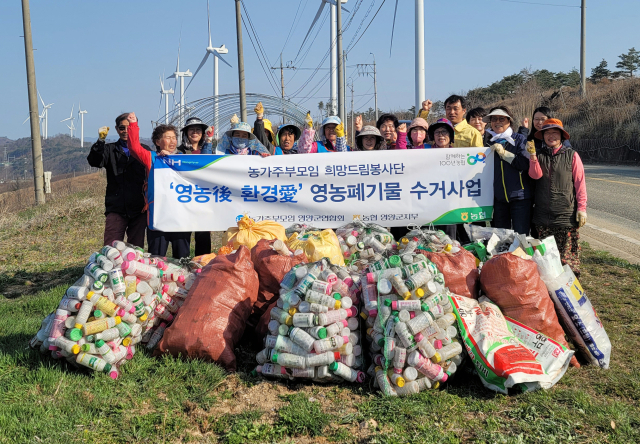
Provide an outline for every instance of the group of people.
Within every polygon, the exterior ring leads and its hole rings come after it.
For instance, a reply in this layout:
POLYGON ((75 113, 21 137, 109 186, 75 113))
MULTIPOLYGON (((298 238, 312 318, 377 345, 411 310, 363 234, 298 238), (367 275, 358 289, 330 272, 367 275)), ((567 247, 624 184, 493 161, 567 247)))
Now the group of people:
MULTIPOLYGON (((180 154, 257 155, 262 156, 359 151, 479 147, 489 147, 495 154, 493 227, 511 229, 521 234, 531 234, 539 238, 554 235, 564 263, 568 264, 579 277, 580 270, 579 228, 585 224, 587 199, 584 170, 580 157, 571 147, 569 134, 549 108, 539 107, 533 113, 531 130, 527 118, 519 128, 507 106, 496 106, 488 111, 482 108, 467 109, 466 98, 453 94, 444 101, 446 117, 430 125, 426 122, 433 103, 425 99, 417 116, 408 126, 392 114, 382 114, 374 126, 363 126, 362 117, 357 117, 355 123, 355 146, 348 146, 343 123, 337 115, 325 118, 320 126, 317 141, 312 118, 308 113, 304 129, 292 124, 281 124, 275 132, 260 103, 255 107, 256 119, 253 127, 234 116, 230 128, 213 148, 214 129, 195 117, 190 117, 179 131, 174 125, 158 125, 152 132, 154 151, 160 156, 180 154)), ((140 143, 139 130, 135 113, 126 113, 116 117, 116 130, 120 139, 114 143, 105 143, 109 128, 100 128, 98 141, 92 146, 88 158, 89 165, 107 170, 104 243, 126 239, 134 245, 143 246, 147 221, 144 189, 152 161, 151 148, 140 143)), ((190 257, 191 233, 178 232, 170 233, 148 229, 147 234, 148 250, 155 255, 165 256, 170 242, 174 258, 190 257)), ((195 256, 211 253, 211 232, 195 232, 195 256)), ((439 226, 451 237, 464 242, 465 233, 461 225, 439 226)))

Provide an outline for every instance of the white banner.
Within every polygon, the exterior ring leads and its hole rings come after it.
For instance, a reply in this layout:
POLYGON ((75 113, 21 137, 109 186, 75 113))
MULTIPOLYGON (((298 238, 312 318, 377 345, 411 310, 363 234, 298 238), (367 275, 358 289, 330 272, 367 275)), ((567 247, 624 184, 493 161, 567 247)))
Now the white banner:
POLYGON ((319 228, 336 228, 356 218, 386 226, 421 225, 431 223, 439 225, 488 220, 492 218, 494 161, 492 150, 485 148, 434 149, 270 156, 266 158, 253 156, 177 155, 153 158, 148 187, 149 227, 164 231, 220 231, 236 225, 237 218, 245 214, 257 221, 273 220, 287 227, 294 223, 306 223, 319 228))

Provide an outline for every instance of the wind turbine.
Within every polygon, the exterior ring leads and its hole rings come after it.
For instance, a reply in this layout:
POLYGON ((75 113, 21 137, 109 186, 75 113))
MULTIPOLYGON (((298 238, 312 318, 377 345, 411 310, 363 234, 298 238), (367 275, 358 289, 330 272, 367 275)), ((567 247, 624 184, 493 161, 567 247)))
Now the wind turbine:
POLYGON ((181 38, 180 40, 176 70, 172 75, 167 78, 168 79, 173 78, 180 81, 180 95, 179 118, 179 125, 180 127, 184 126, 184 118, 183 114, 184 110, 184 77, 191 77, 192 73, 188 69, 185 71, 180 71, 179 62, 180 54, 180 50, 181 38))
POLYGON ((209 1, 207 1, 208 25, 208 35, 209 39, 205 54, 199 66, 195 72, 187 87, 188 88, 208 59, 210 55, 214 56, 214 107, 214 128, 215 134, 217 134, 218 124, 218 103, 217 99, 218 95, 218 59, 219 59, 230 67, 232 67, 228 62, 221 57, 221 54, 227 54, 228 50, 224 44, 217 48, 212 46, 210 20, 209 5, 209 1))
POLYGON ((81 139, 81 148, 83 147, 84 131, 84 114, 88 113, 88 111, 84 110, 81 109, 81 106, 79 102, 79 107, 78 114, 81 121, 81 136, 80 141, 81 139))
POLYGON ((161 92, 161 99, 160 104, 161 104, 164 97, 165 105, 165 124, 169 123, 168 119, 169 107, 168 99, 168 95, 173 94, 174 94, 174 89, 172 88, 165 90, 162 77, 160 77, 161 92))
MULTIPOLYGON (((41 123, 41 135, 44 139, 43 127, 42 122, 44 118, 45 114, 45 111, 43 111, 42 114, 39 115, 39 119, 41 123)), ((30 116, 28 116, 23 123, 23 124, 30 120, 30 116)))
POLYGON ((70 117, 62 120, 60 122, 70 121, 70 125, 67 124, 67 126, 70 130, 70 135, 72 139, 73 137, 73 133, 75 129, 74 123, 73 123, 75 119, 74 119, 73 115, 74 105, 72 105, 72 109, 71 112, 70 117))
MULTIPOLYGON (((330 90, 330 98, 332 110, 332 114, 336 112, 337 108, 337 60, 338 56, 337 51, 337 37, 336 16, 337 0, 321 0, 321 4, 303 41, 298 52, 299 55, 308 37, 322 13, 326 4, 330 4, 330 90)), ((341 6, 342 10, 349 13, 347 9, 341 6)), ((346 3, 348 0, 340 0, 340 3, 346 3)))
POLYGON ((43 106, 43 114, 41 118, 44 122, 43 136, 45 140, 46 139, 48 138, 48 110, 52 107, 53 103, 46 105, 45 104, 39 92, 38 92, 41 102, 43 106))

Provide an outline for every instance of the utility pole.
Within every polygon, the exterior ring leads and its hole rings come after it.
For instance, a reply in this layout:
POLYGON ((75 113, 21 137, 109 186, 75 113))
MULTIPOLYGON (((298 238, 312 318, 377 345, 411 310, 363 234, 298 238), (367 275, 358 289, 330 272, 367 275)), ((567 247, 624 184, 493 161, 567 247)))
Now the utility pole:
POLYGON ((44 175, 42 157, 42 150, 40 134, 40 123, 38 109, 38 102, 32 40, 30 16, 29 0, 22 0, 23 24, 27 78, 28 88, 29 107, 32 150, 32 159, 34 175, 34 188, 36 205, 41 205, 45 203, 44 186, 44 175))
POLYGON ((337 6, 330 3, 330 82, 330 101, 332 112, 330 113, 334 116, 337 112, 337 53, 336 42, 337 38, 336 25, 337 20, 336 15, 336 7, 341 7, 341 1, 337 6))
POLYGON ((284 73, 284 69, 297 69, 289 64, 286 66, 283 65, 282 53, 281 52, 280 59, 280 66, 278 67, 271 67, 272 70, 279 69, 280 69, 281 75, 281 84, 282 110, 282 123, 285 124, 285 113, 284 104, 285 96, 284 73))
POLYGON ((241 16, 241 9, 240 0, 235 0, 236 6, 236 22, 237 34, 238 56, 239 91, 241 120, 243 122, 247 122, 246 95, 245 84, 243 50, 241 16))
POLYGON ((353 80, 351 77, 351 82, 350 86, 347 82, 347 86, 349 86, 351 90, 351 121, 352 147, 356 146, 355 145, 355 130, 354 109, 354 85, 353 80))
POLYGON ((373 53, 369 53, 373 56, 373 64, 357 64, 358 74, 363 76, 372 75, 374 82, 374 94, 375 118, 377 123, 378 117, 378 113, 377 90, 377 86, 376 65, 375 56, 373 53), (372 67, 372 71, 369 70, 369 67, 372 67))
POLYGON ((415 106, 416 114, 421 108, 421 104, 425 97, 425 65, 424 42, 424 0, 415 0, 415 106))
POLYGON ((336 9, 337 44, 338 64, 338 116, 343 122, 345 117, 344 88, 344 69, 342 43, 342 13, 341 2, 338 2, 336 9))
POLYGON ((582 0, 581 5, 581 39, 580 52, 581 50, 580 59, 581 88, 581 94, 584 99, 586 96, 586 0, 582 0))

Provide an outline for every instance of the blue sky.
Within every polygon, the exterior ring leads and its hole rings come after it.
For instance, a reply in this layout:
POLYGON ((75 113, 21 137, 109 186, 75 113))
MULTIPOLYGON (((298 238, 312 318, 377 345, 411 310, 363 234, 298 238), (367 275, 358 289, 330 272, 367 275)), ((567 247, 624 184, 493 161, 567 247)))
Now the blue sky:
MULTIPOLYGON (((175 68, 179 37, 182 28, 181 68, 194 72, 203 57, 207 43, 206 0, 164 0, 106 1, 30 0, 38 88, 47 103, 55 103, 49 114, 49 135, 69 131, 61 122, 80 101, 88 112, 85 116, 85 139, 92 139, 101 125, 113 126, 113 118, 121 112, 133 110, 141 116, 143 137, 151 132, 150 120, 157 118, 160 98, 158 77, 163 71, 168 77, 175 68)), ((428 97, 435 100, 479 86, 483 86, 526 67, 564 72, 579 66, 580 9, 492 0, 425 1, 426 92, 428 97)), ((347 65, 371 62, 371 51, 375 54, 378 65, 378 100, 380 109, 410 108, 414 99, 414 1, 400 0, 393 53, 388 55, 394 0, 387 0, 370 27, 348 56, 347 65)), ((3 62, 0 109, 0 136, 15 138, 29 136, 29 124, 22 124, 28 113, 21 6, 17 1, 3 1, 0 16, 0 58, 3 62)), ((640 48, 640 3, 636 0, 589 1, 587 5, 587 73, 604 58, 614 70, 619 55, 633 46, 640 48)), ((303 11, 283 52, 285 62, 294 59, 321 0, 244 0, 270 63, 276 65, 298 6, 303 11)), ((230 51, 226 57, 235 69, 220 64, 220 95, 238 91, 234 0, 211 0, 213 46, 225 44, 230 51)), ((244 46, 247 92, 275 94, 264 74, 244 28, 244 46)), ((327 20, 304 61, 294 64, 306 68, 315 67, 329 47, 329 24, 327 20)), ((212 64, 209 60, 188 91, 187 101, 212 95, 212 64)), ((356 109, 373 107, 371 79, 354 74, 356 109)), ((374 7, 361 28, 365 28, 383 0, 362 0, 353 24, 343 37, 347 47, 371 3, 374 7)), ((285 71, 288 93, 297 90, 314 71, 285 71)), ((312 111, 330 94, 328 81, 311 99, 293 99, 312 111)), ((580 0, 531 0, 531 2, 580 6, 580 0)), ((349 0, 345 7, 352 10, 360 0, 349 0)), ((315 85, 324 72, 310 82, 315 85)), ((350 17, 344 13, 343 23, 350 17)))

